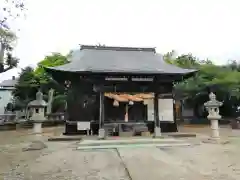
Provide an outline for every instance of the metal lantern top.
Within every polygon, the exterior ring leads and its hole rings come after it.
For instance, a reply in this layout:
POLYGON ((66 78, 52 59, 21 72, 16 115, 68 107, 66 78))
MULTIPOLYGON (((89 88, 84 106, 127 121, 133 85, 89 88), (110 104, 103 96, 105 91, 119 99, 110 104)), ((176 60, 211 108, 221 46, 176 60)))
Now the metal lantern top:
POLYGON ((223 105, 224 104, 216 99, 216 95, 215 94, 211 92, 209 95, 209 101, 208 101, 205 103, 204 104, 205 107, 208 108, 217 108, 223 105))
POLYGON ((31 101, 28 105, 28 107, 46 107, 47 105, 47 104, 43 99, 43 93, 39 90, 36 94, 36 100, 31 101))

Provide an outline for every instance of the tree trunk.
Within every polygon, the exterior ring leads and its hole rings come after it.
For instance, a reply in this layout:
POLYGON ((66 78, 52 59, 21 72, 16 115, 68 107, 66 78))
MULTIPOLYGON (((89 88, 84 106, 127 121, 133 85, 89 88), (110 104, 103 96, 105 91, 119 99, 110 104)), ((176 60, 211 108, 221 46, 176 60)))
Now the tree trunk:
POLYGON ((4 43, 1 43, 0 46, 0 64, 3 64, 4 62, 4 57, 5 47, 4 43))
POLYGON ((0 73, 3 72, 4 72, 4 59, 5 47, 4 43, 1 42, 0 45, 0 73))

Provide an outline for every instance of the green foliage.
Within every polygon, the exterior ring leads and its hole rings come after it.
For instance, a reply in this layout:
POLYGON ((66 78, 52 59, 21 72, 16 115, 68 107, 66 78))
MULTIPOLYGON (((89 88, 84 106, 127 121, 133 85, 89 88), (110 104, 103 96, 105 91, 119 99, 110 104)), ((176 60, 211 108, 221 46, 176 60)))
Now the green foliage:
POLYGON ((23 69, 19 76, 18 82, 15 86, 15 88, 13 92, 12 92, 16 102, 18 103, 16 104, 21 104, 21 106, 26 106, 29 102, 35 98, 35 94, 37 91, 39 86, 39 82, 34 73, 34 69, 31 67, 27 67, 23 69))
POLYGON ((220 66, 215 65, 209 60, 200 60, 190 54, 177 56, 175 51, 171 51, 164 56, 165 61, 169 63, 183 68, 192 69, 197 69, 198 71, 195 77, 189 79, 183 82, 179 83, 175 85, 176 92, 184 92, 187 99, 185 100, 192 106, 201 106, 208 98, 208 94, 210 90, 216 93, 219 100, 224 101, 224 105, 222 108, 221 112, 228 116, 233 115, 236 111, 233 109, 236 108, 240 102, 240 66, 237 61, 229 61, 228 65, 220 66))
POLYGON ((240 91, 240 67, 238 70, 238 65, 235 60, 230 64, 223 66, 219 66, 215 65, 209 60, 200 60, 190 54, 184 55, 176 56, 174 51, 167 53, 164 57, 166 62, 170 63, 183 68, 192 69, 198 69, 199 71, 196 76, 176 85, 176 88, 185 92, 191 92, 196 93, 213 86, 218 87, 218 89, 225 89, 225 91, 233 95, 234 96, 239 96, 240 94, 236 93, 240 91))
POLYGON ((44 67, 52 67, 62 65, 68 63, 67 58, 67 57, 59 53, 52 53, 52 55, 48 56, 45 57, 44 60, 43 60, 39 62, 37 67, 34 72, 35 74, 39 79, 42 84, 46 84, 50 83, 54 84, 54 82, 52 82, 49 76, 45 71, 44 67))
POLYGON ((53 112, 64 111, 66 103, 66 97, 67 99, 66 95, 58 95, 54 97, 52 107, 53 107, 52 110, 53 112))
POLYGON ((43 60, 39 62, 37 68, 35 69, 28 67, 22 69, 21 74, 20 72, 18 83, 17 83, 13 92, 13 96, 18 100, 18 104, 21 104, 21 106, 26 106, 30 101, 35 99, 35 95, 39 88, 41 89, 44 95, 44 99, 47 100, 48 96, 48 93, 51 88, 55 90, 55 95, 60 95, 64 93, 64 87, 63 87, 53 80, 51 78, 45 71, 43 67, 51 67, 55 66, 62 65, 68 62, 66 56, 63 55, 59 53, 53 53, 52 55, 46 56, 43 60))
POLYGON ((38 67, 36 68, 35 73, 38 76, 40 76, 45 73, 45 71, 43 67, 52 67, 62 65, 67 63, 68 61, 67 62, 67 57, 59 53, 53 53, 52 55, 48 56, 45 57, 44 60, 43 60, 38 63, 38 67))

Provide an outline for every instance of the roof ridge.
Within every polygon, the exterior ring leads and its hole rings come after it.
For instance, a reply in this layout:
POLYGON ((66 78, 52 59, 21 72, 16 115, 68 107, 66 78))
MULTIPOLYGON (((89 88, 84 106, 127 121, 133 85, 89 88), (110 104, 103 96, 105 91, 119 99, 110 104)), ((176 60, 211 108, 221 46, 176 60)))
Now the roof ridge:
POLYGON ((151 52, 156 53, 156 48, 154 47, 129 47, 117 46, 113 46, 97 45, 80 45, 80 50, 87 49, 102 50, 106 50, 121 51, 136 51, 140 52, 138 51, 151 52))

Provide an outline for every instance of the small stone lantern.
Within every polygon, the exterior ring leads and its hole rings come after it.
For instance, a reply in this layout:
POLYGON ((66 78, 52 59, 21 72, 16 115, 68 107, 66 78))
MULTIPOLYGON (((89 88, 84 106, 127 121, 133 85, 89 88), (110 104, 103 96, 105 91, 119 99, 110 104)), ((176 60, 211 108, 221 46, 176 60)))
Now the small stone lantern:
POLYGON ((216 96, 215 94, 211 92, 209 95, 209 101, 207 101, 204 105, 206 108, 209 114, 207 117, 211 122, 212 136, 213 139, 218 139, 220 138, 219 133, 219 129, 218 120, 222 119, 221 118, 221 116, 219 114, 219 107, 222 106, 223 103, 216 100, 216 96))
POLYGON ((33 123, 34 124, 33 129, 34 133, 38 134, 42 133, 42 122, 46 120, 45 115, 45 110, 47 106, 47 104, 43 99, 43 93, 40 91, 39 90, 36 94, 36 100, 31 101, 28 105, 29 110, 32 112, 32 115, 30 119, 33 123))

